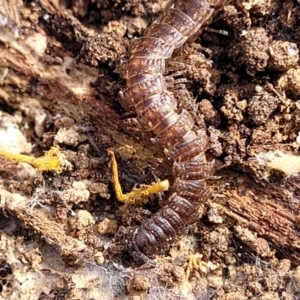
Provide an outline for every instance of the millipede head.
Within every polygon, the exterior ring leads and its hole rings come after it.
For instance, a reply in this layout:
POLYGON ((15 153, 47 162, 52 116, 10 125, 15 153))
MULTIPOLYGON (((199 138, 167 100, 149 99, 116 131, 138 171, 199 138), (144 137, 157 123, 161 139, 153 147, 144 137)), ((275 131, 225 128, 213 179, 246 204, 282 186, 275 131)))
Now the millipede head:
POLYGON ((155 266, 158 264, 153 260, 151 258, 155 257, 156 251, 152 251, 156 249, 154 249, 150 252, 151 247, 149 247, 149 240, 146 234, 141 227, 135 227, 131 229, 130 230, 128 234, 128 241, 127 248, 130 253, 136 262, 137 261, 142 261, 150 265, 155 266))

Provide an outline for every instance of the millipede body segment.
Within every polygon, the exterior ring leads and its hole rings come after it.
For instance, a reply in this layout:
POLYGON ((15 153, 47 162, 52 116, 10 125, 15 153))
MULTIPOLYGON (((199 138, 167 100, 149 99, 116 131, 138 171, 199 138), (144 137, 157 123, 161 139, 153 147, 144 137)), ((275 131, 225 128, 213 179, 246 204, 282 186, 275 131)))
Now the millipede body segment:
POLYGON ((208 25, 217 11, 229 1, 215 0, 179 0, 176 5, 168 10, 160 22, 152 24, 147 30, 144 36, 131 42, 129 59, 123 66, 121 74, 126 81, 127 88, 120 94, 124 104, 134 110, 137 116, 136 120, 143 130, 154 132, 153 143, 163 148, 167 158, 173 161, 173 175, 175 180, 172 189, 172 194, 165 205, 149 219, 142 223, 140 227, 135 227, 132 231, 128 243, 129 250, 133 255, 146 260, 152 258, 161 251, 168 249, 171 242, 181 235, 185 233, 187 225, 194 223, 199 217, 199 207, 207 198, 206 180, 214 174, 214 163, 206 160, 205 152, 208 145, 208 137, 204 128, 195 128, 194 120, 188 111, 178 108, 177 102, 172 93, 167 90, 166 83, 163 76, 166 60, 171 57, 175 49, 179 48, 187 41, 199 33, 202 27, 208 25))

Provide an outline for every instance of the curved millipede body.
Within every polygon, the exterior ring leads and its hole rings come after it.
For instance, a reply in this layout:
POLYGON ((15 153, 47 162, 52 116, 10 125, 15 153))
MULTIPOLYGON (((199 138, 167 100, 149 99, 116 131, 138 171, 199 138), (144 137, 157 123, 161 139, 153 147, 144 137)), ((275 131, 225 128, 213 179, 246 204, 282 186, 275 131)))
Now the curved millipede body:
POLYGON ((214 163, 206 160, 205 154, 208 144, 208 139, 205 129, 195 129, 193 117, 185 110, 179 110, 176 99, 167 89, 165 80, 163 76, 166 60, 171 57, 175 49, 179 48, 188 40, 193 38, 203 26, 207 26, 215 14, 222 6, 231 1, 225 0, 179 0, 176 5, 168 10, 160 22, 152 24, 147 30, 144 36, 131 42, 129 59, 123 66, 121 74, 126 81, 127 88, 121 95, 124 103, 129 107, 134 109, 137 115, 136 120, 144 131, 153 131, 155 136, 151 141, 163 148, 166 156, 174 162, 173 173, 175 181, 172 189, 173 193, 168 200, 166 205, 150 218, 132 230, 128 243, 129 250, 133 255, 146 260, 152 258, 159 252, 168 248, 171 242, 179 236, 185 233, 187 225, 194 223, 199 217, 198 208, 207 198, 206 180, 214 174, 214 163))

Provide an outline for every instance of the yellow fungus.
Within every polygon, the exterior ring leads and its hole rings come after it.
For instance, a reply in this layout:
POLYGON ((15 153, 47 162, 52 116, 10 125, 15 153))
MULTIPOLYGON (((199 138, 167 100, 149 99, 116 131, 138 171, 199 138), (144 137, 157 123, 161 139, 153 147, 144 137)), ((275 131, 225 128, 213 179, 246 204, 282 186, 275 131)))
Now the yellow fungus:
POLYGON ((23 162, 27 163, 31 165, 39 171, 41 172, 44 171, 54 171, 58 173, 62 172, 62 167, 58 156, 59 154, 59 148, 55 147, 51 147, 49 151, 46 151, 44 156, 37 158, 30 156, 27 155, 10 153, 9 151, 1 150, 0 148, 0 156, 6 157, 6 158, 16 162, 23 162))
POLYGON ((116 159, 113 151, 109 150, 107 151, 111 157, 111 161, 112 179, 117 199, 121 202, 128 204, 134 204, 145 203, 150 195, 165 191, 169 189, 169 181, 167 180, 157 182, 153 184, 138 188, 135 188, 130 192, 126 194, 123 194, 118 175, 118 169, 116 159))

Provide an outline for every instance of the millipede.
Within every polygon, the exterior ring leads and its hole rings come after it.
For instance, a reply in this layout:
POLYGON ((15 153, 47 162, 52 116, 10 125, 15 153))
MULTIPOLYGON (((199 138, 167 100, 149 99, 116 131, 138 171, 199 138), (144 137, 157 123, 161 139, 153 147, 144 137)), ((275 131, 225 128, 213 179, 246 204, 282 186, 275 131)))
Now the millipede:
POLYGON ((214 161, 207 161, 205 153, 208 147, 208 138, 205 128, 196 128, 193 117, 187 110, 178 108, 177 100, 168 89, 163 74, 165 70, 166 61, 171 58, 175 50, 181 48, 185 42, 190 40, 200 33, 201 29, 209 24, 215 15, 230 0, 179 0, 173 7, 169 8, 159 23, 154 23, 148 28, 142 37, 132 40, 129 52, 129 58, 122 66, 121 75, 126 81, 126 89, 120 93, 121 99, 124 105, 134 110, 136 114, 135 122, 145 131, 151 131, 155 134, 151 141, 163 149, 166 157, 173 162, 172 172, 174 179, 171 195, 167 201, 166 205, 139 226, 134 227, 130 232, 128 240, 128 250, 135 257, 149 262, 159 253, 168 249, 171 243, 186 232, 187 226, 192 224, 200 218, 199 206, 206 201, 209 194, 205 183, 214 173, 214 161))

